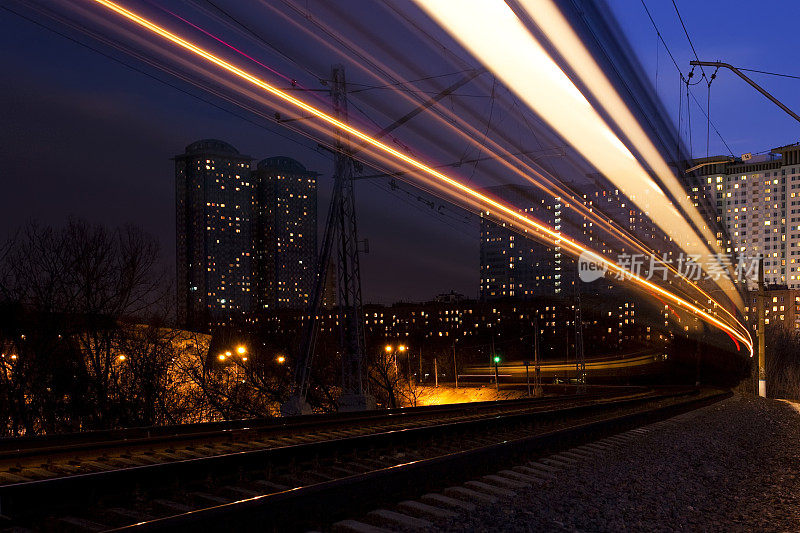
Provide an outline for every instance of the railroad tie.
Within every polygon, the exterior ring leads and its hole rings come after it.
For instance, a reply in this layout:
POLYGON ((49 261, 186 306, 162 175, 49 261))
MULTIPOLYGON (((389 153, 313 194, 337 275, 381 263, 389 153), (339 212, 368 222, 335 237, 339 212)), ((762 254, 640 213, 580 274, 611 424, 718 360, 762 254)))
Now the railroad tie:
POLYGON ((539 470, 549 473, 554 474, 563 469, 559 466, 548 465, 544 463, 540 460, 541 461, 532 461, 526 464, 528 467, 539 470))
POLYGON ((226 486, 222 488, 228 492, 237 495, 237 497, 241 497, 250 498, 261 495, 261 493, 256 491, 237 486, 226 486))
POLYGON ((464 483, 467 488, 487 493, 494 496, 503 497, 510 497, 517 494, 512 490, 487 483, 479 481, 472 480, 464 483))
POLYGON ((280 492, 291 489, 291 487, 286 485, 275 483, 271 481, 267 480, 259 480, 254 482, 255 484, 259 485, 276 492, 280 492))
POLYGON ((333 524, 332 529, 333 533, 391 533, 391 531, 386 529, 354 520, 345 520, 333 524))
POLYGON ((410 516, 406 514, 384 509, 378 509, 367 514, 367 518, 371 521, 375 522, 378 526, 384 525, 395 526, 412 529, 433 528, 433 523, 425 519, 410 516))
POLYGON ((570 467, 577 463, 576 460, 565 457, 560 454, 557 454, 540 459, 540 462, 547 465, 559 468, 563 468, 570 467))
POLYGON ((451 497, 468 501, 477 501, 481 503, 496 503, 499 499, 496 497, 485 493, 459 486, 444 488, 444 494, 451 497))
POLYGON ((536 477, 511 470, 503 470, 498 472, 498 476, 502 476, 511 479, 519 481, 524 482, 530 485, 544 483, 544 478, 536 477))
POLYGON ((105 531, 109 529, 106 525, 86 519, 68 516, 59 519, 59 522, 84 531, 105 531))
POLYGON ((531 487, 530 483, 519 480, 514 480, 504 476, 494 475, 485 475, 482 479, 486 482, 493 485, 498 485, 501 487, 509 489, 522 489, 531 487))
POLYGON ((442 494, 434 493, 429 493, 424 495, 420 498, 424 503, 439 507, 445 507, 456 510, 470 512, 476 509, 476 505, 467 501, 446 496, 442 494))
POLYGON ((176 502, 171 500, 161 499, 157 499, 152 502, 169 510, 174 511, 180 513, 184 513, 189 512, 194 510, 194 508, 187 505, 176 502))
POLYGON ((149 514, 128 509, 116 507, 108 509, 109 514, 117 516, 121 518, 132 520, 135 522, 140 522, 152 520, 153 516, 149 514))
POLYGON ((218 505, 230 503, 231 500, 203 492, 193 492, 189 495, 205 503, 209 503, 213 505, 218 505))
POLYGON ((415 501, 408 500, 399 503, 398 508, 404 512, 419 517, 427 517, 435 519, 442 519, 453 518, 459 516, 455 512, 435 506, 415 501))
POLYGON ((554 472, 542 470, 543 469, 533 468, 529 466, 516 466, 512 468, 512 470, 519 473, 541 479, 543 481, 554 477, 554 472))

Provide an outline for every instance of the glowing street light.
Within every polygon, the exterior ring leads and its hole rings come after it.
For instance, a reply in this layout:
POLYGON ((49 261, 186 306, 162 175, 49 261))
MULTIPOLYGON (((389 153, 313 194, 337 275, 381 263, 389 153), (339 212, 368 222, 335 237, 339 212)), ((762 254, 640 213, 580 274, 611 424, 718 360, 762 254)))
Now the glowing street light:
MULTIPOLYGON (((218 356, 219 361, 225 361, 226 359, 226 354, 224 353, 220 353, 218 356)), ((231 352, 227 352, 228 354, 231 352)))
POLYGON ((276 359, 276 361, 280 364, 284 364, 286 359, 285 356, 281 355, 278 355, 276 359))
POLYGON ((385 347, 385 350, 387 354, 392 352, 393 348, 392 346, 387 344, 385 347))
POLYGON ((398 351, 403 352, 405 352, 406 348, 406 346, 404 345, 399 345, 398 347, 398 351))
POLYGON ((239 355, 244 355, 246 352, 247 351, 245 346, 241 345, 237 347, 236 350, 239 355))

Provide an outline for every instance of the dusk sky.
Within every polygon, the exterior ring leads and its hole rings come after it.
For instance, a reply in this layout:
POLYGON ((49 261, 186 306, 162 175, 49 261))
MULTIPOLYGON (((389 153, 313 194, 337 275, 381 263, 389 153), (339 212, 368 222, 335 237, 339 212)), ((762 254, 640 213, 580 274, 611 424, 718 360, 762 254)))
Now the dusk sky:
MULTIPOLYGON (((0 196, 0 223, 6 235, 31 218, 50 224, 61 224, 69 214, 107 225, 133 223, 159 238, 165 265, 174 273, 174 170, 171 158, 199 138, 222 138, 255 159, 287 154, 320 174, 319 226, 325 222, 332 160, 315 149, 316 143, 287 132, 295 143, 189 96, 5 11, 0 9, 0 45, 6 53, 0 55, 2 118, 0 159, 5 192, 0 196)), ((358 184, 360 236, 370 239, 370 254, 361 260, 365 301, 425 300, 452 289, 472 297, 477 295, 478 275, 477 224, 448 226, 439 218, 427 216, 367 183, 358 184)), ((677 2, 701 60, 722 60, 743 67, 800 76, 800 52, 793 42, 800 8, 795 2, 763 1, 758 3, 721 0, 697 2, 677 2)), ((712 86, 712 119, 736 156, 798 141, 798 124, 729 71, 721 71, 712 86)), ((666 108, 677 120, 678 76, 639 0, 615 0, 610 3, 666 108)), ((648 0, 648 6, 681 69, 686 73, 693 55, 670 1, 648 0)), ((797 97, 800 80, 750 73, 752 77, 793 109, 800 109, 797 97)), ((705 155, 705 120, 694 102, 691 110, 694 156, 705 155)), ((710 154, 727 152, 712 129, 710 154)), ((705 106, 705 84, 694 87, 695 96, 705 106)))

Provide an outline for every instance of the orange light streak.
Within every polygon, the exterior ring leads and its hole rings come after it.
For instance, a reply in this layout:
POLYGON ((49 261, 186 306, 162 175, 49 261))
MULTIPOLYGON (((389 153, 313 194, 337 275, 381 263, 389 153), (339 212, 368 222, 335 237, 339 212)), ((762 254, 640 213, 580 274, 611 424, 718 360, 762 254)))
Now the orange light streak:
MULTIPOLYGON (((683 280, 692 285, 691 280, 687 278, 668 262, 664 262, 654 251, 620 228, 612 219, 602 216, 582 203, 579 198, 574 199, 571 191, 546 175, 544 170, 535 168, 528 164, 492 139, 485 137, 480 144, 476 140, 483 134, 459 115, 444 107, 439 111, 448 117, 448 120, 435 114, 431 117, 467 141, 479 147, 510 171, 538 188, 546 194, 564 199, 565 207, 572 210, 585 217, 643 254, 667 268, 675 277, 683 280), (456 124, 467 131, 462 131, 456 124)), ((338 49, 325 40, 316 32, 312 31, 286 15, 275 7, 262 1, 262 5, 271 9, 274 14, 283 17, 286 22, 293 24, 296 30, 304 32, 308 38, 313 39, 321 46, 325 46, 334 52, 338 49)), ((381 62, 367 50, 361 47, 341 33, 335 33, 335 40, 355 50, 358 55, 367 61, 366 73, 374 76, 372 69, 381 62)), ((419 104, 406 91, 399 91, 397 95, 414 105, 419 104)), ((381 65, 382 69, 387 70, 392 78, 399 79, 400 75, 392 70, 389 66, 381 65)), ((697 285, 692 286, 707 300, 712 297, 697 285)), ((721 305, 720 309, 733 320, 737 320, 734 314, 721 305)), ((260 66, 265 66, 251 57, 233 48, 244 57, 260 66)), ((311 21, 321 28, 320 21, 311 21)), ((265 116, 257 111, 250 109, 254 113, 265 116)), ((324 31, 333 32, 329 27, 324 31)))
POLYGON ((458 181, 415 159, 402 153, 388 145, 289 94, 209 52, 110 0, 93 0, 97 3, 130 21, 156 34, 190 52, 214 64, 276 97, 363 141, 373 147, 450 186, 469 197, 502 213, 506 216, 542 233, 554 240, 560 241, 560 245, 572 251, 574 255, 587 254, 611 270, 688 310, 701 317, 708 322, 740 339, 752 354, 752 345, 747 329, 736 320, 736 325, 742 328, 747 336, 688 301, 629 271, 609 259, 604 257, 561 234, 543 223, 523 215, 512 208, 463 184, 458 181))

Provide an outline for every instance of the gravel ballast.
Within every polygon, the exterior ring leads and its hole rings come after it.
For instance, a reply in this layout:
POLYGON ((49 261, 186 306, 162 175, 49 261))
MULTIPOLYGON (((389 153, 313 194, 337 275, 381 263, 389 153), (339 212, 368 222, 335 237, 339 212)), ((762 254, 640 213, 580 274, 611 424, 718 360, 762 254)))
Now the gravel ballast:
POLYGON ((480 506, 475 511, 444 524, 444 530, 457 531, 772 531, 791 532, 800 531, 800 411, 785 402, 738 396, 727 400, 682 416, 608 453, 565 470, 543 484, 519 491, 513 498, 503 498, 497 504, 480 506))

